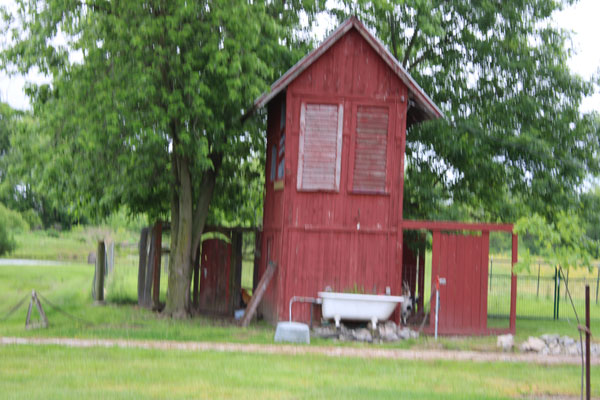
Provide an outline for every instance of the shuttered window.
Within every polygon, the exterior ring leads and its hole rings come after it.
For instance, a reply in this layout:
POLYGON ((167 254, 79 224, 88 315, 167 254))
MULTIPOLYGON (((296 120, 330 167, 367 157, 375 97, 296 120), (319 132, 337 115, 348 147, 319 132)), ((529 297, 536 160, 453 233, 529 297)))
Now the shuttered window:
POLYGON ((301 108, 297 188, 301 190, 339 190, 341 161, 343 106, 327 104, 303 104, 301 108))
POLYGON ((353 190, 361 192, 385 192, 386 188, 386 172, 388 129, 388 107, 361 106, 357 106, 355 146, 353 180, 353 190))

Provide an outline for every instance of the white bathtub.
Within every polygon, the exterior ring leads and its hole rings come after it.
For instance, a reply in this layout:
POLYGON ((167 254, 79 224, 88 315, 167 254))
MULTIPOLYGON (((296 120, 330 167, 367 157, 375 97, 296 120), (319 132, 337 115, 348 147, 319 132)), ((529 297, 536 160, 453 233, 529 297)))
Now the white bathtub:
POLYGON ((374 329, 378 321, 384 321, 388 319, 398 304, 404 301, 404 296, 356 294, 333 292, 319 292, 318 294, 322 301, 322 314, 325 319, 334 319, 337 327, 342 319, 348 320, 371 321, 374 329))

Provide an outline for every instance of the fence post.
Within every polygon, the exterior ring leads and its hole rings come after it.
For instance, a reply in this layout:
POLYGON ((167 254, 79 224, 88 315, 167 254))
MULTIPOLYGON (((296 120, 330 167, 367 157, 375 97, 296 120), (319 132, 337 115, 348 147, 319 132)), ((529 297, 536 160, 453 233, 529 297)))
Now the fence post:
POLYGON ((144 227, 141 231, 139 244, 138 248, 139 252, 138 281, 138 306, 144 306, 144 301, 146 268, 148 251, 147 247, 148 245, 147 241, 148 237, 148 228, 144 227))
POLYGON ((536 294, 536 298, 539 298, 539 289, 540 273, 540 263, 538 263, 538 268, 537 285, 536 294))
POLYGON ((556 304, 556 318, 558 321, 559 317, 559 313, 560 297, 560 289, 561 279, 560 274, 558 268, 557 270, 557 276, 558 274, 557 285, 556 304))
POLYGON ((96 275, 95 288, 96 302, 104 302, 104 277, 106 272, 105 267, 106 269, 106 258, 104 241, 100 241, 99 240, 97 250, 96 275))
MULTIPOLYGON (((569 276, 570 268, 567 268, 567 273, 565 281, 564 279, 565 285, 567 287, 568 287, 569 281, 569 276)), ((567 291, 565 291, 565 299, 567 299, 567 291)), ((564 270, 563 272, 563 278, 564 276, 564 270)))
POLYGON ((596 266, 596 267, 598 270, 598 278, 596 278, 596 306, 598 303, 598 283, 600 283, 600 266, 596 266))
POLYGON ((492 286, 492 282, 493 268, 493 257, 494 256, 490 257, 490 263, 489 280, 489 288, 491 291, 492 286))
POLYGON ((556 314, 557 316, 556 308, 557 300, 556 302, 557 295, 556 297, 557 289, 557 280, 559 279, 558 276, 558 270, 556 266, 555 268, 554 282, 553 305, 553 320, 556 320, 556 314))

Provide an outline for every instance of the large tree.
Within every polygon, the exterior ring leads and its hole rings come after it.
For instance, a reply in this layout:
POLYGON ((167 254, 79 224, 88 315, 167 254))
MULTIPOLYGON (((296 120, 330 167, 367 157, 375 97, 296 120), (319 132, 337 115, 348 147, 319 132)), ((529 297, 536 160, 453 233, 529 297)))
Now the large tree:
POLYGON ((567 63, 569 34, 552 25, 552 14, 573 1, 536 0, 470 2, 462 0, 344 0, 331 12, 341 19, 356 14, 372 29, 423 88, 445 112, 446 119, 410 128, 407 137, 407 162, 405 196, 405 215, 410 218, 431 218, 439 215, 450 204, 459 204, 468 210, 471 218, 513 221, 529 209, 549 218, 577 198, 577 192, 588 176, 599 172, 598 157, 600 130, 594 115, 580 115, 579 106, 583 97, 593 92, 593 85, 570 72, 567 63))
MULTIPOLYGON (((192 261, 209 214, 209 207, 217 186, 220 194, 236 194, 230 183, 237 177, 256 174, 255 157, 260 156, 264 142, 259 132, 260 119, 242 126, 241 115, 276 76, 298 58, 303 43, 296 35, 299 18, 296 12, 303 1, 274 3, 262 1, 230 0, 194 1, 182 0, 114 1, 95 0, 83 1, 19 1, 15 15, 6 12, 6 27, 13 29, 12 43, 2 54, 3 65, 24 72, 35 66, 52 77, 51 85, 30 88, 40 126, 48 135, 53 154, 47 168, 56 175, 47 179, 59 196, 90 213, 106 214, 125 204, 133 213, 144 212, 154 217, 171 216, 171 247, 166 314, 184 317, 189 310, 189 293, 192 261)), ((308 16, 312 15, 318 5, 308 0, 308 16)), ((217 205, 228 205, 228 200, 218 196, 217 205)))

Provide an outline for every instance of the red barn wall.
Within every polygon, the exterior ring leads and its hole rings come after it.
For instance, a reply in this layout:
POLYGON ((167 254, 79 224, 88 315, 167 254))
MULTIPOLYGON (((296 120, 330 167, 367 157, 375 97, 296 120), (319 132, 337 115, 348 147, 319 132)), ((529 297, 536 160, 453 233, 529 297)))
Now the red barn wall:
MULTIPOLYGON (((271 259, 279 264, 278 271, 262 303, 261 311, 271 321, 288 319, 288 303, 292 296, 317 296, 318 292, 329 286, 336 291, 363 291, 367 293, 384 293, 388 285, 393 294, 401 294, 402 240, 399 224, 402 218, 402 205, 407 88, 358 32, 351 30, 289 85, 285 94, 286 112, 285 169, 284 190, 276 191, 270 181, 271 149, 278 137, 283 96, 279 96, 270 103, 268 111, 266 178, 264 228, 260 274, 267 265, 267 242, 271 236, 272 250, 271 259), (342 104, 344 108, 340 182, 339 192, 313 191, 297 191, 297 178, 299 147, 300 113, 302 102, 342 104), (352 191, 356 114, 357 105, 379 105, 389 107, 389 121, 386 174, 386 194, 361 194, 352 191)), ((308 306, 294 305, 294 319, 307 321, 310 316, 308 306)))

